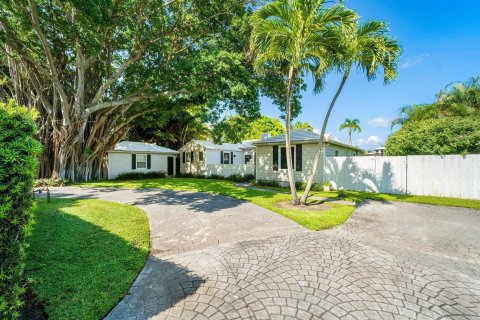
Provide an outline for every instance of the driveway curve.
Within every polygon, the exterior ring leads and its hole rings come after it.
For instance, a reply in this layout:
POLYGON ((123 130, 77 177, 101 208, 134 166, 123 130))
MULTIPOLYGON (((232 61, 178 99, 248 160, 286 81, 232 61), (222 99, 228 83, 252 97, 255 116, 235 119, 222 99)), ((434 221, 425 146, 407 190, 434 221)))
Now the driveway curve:
POLYGON ((124 190, 63 188, 53 192, 54 196, 76 197, 81 196, 99 198, 138 205, 146 211, 149 216, 153 240, 152 253, 145 267, 124 299, 112 310, 106 319, 480 319, 480 213, 476 210, 401 203, 383 203, 370 201, 362 204, 344 225, 319 232, 309 232, 292 222, 263 208, 230 198, 206 194, 152 190, 124 190))

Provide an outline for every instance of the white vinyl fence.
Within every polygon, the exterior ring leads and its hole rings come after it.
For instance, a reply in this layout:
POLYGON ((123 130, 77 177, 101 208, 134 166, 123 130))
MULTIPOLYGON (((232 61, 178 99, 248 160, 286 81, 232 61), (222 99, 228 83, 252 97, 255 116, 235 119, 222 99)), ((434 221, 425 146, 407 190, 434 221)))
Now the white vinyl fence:
POLYGON ((206 176, 215 175, 220 175, 224 177, 227 177, 234 174, 246 175, 249 174, 254 174, 255 168, 253 163, 251 164, 206 164, 206 176))
POLYGON ((418 156, 390 156, 382 157, 378 156, 372 157, 367 156, 357 157, 327 157, 325 165, 325 180, 331 182, 335 188, 360 191, 368 191, 386 193, 438 196, 471 199, 480 199, 480 154, 474 155, 418 156))

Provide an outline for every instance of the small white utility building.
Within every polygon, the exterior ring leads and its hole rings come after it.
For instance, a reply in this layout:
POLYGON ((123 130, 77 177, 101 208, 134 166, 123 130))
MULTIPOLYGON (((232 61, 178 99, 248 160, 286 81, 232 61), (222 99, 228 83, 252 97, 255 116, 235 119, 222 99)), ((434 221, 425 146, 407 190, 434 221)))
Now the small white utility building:
POLYGON ((201 175, 220 175, 226 177, 233 174, 238 174, 243 175, 250 174, 254 174, 255 148, 251 141, 246 141, 241 143, 235 144, 226 143, 222 144, 215 144, 210 141, 192 140, 180 148, 180 172, 201 175))
POLYGON ((154 172, 163 171, 169 176, 175 175, 178 155, 178 151, 159 146, 154 144, 139 142, 124 141, 117 144, 114 149, 108 152, 108 179, 115 179, 120 173, 135 172, 154 172))

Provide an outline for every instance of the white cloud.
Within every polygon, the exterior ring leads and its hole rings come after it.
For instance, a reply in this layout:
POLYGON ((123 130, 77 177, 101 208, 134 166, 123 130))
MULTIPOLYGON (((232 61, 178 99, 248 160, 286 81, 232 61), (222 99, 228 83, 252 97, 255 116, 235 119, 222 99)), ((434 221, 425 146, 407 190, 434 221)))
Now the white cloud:
POLYGON ((313 130, 314 133, 320 135, 321 133, 321 129, 315 128, 313 130))
POLYGON ((400 69, 403 69, 411 67, 417 65, 421 63, 425 60, 425 58, 429 57, 431 55, 428 53, 422 53, 414 57, 407 58, 405 62, 400 65, 400 69))
POLYGON ((356 142, 355 140, 355 144, 363 148, 369 149, 370 148, 375 148, 381 146, 384 142, 384 140, 378 136, 372 135, 365 139, 363 138, 359 138, 356 142))
POLYGON ((390 120, 386 119, 382 117, 378 117, 367 121, 367 125, 374 127, 388 127, 390 124, 390 120))

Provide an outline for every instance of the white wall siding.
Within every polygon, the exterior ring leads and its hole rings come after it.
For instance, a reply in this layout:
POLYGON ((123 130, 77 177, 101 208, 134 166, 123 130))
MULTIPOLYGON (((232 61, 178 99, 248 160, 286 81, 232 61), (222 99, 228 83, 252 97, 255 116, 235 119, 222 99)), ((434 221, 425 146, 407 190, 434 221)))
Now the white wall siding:
MULTIPOLYGON (((218 150, 211 149, 207 149, 206 152, 206 164, 221 164, 220 160, 221 154, 222 151, 218 150)), ((233 151, 233 156, 234 154, 233 160, 233 164, 244 164, 244 153, 242 152, 237 151, 233 151)), ((231 151, 223 151, 225 153, 231 154, 231 151)))
MULTIPOLYGON (((288 181, 287 173, 287 169, 280 169, 281 159, 281 147, 285 147, 285 145, 279 145, 278 160, 278 171, 273 171, 273 145, 259 145, 256 149, 256 179, 259 180, 284 181, 288 181)), ((302 144, 302 171, 296 171, 294 166, 294 176, 295 180, 305 182, 311 173, 311 170, 318 146, 317 144, 302 144)), ((318 170, 316 171, 315 180, 317 182, 323 181, 323 162, 321 158, 318 166, 318 170)), ((295 149, 293 156, 295 159, 295 149)))
MULTIPOLYGON (((108 152, 108 179, 115 179, 119 174, 129 172, 142 172, 163 171, 167 173, 168 166, 166 158, 170 156, 174 158, 174 173, 175 171, 175 161, 176 155, 158 154, 151 154, 151 169, 132 169, 132 153, 108 152)), ((139 154, 147 154, 145 153, 136 153, 139 154)))
POLYGON ((220 175, 226 177, 235 174, 245 175, 250 174, 254 174, 255 168, 253 164, 206 164, 206 175, 213 175, 211 174, 220 175))
POLYGON ((180 162, 180 173, 190 173, 200 175, 204 175, 206 169, 205 162, 207 155, 204 147, 198 144, 192 141, 185 145, 179 150, 180 162), (203 152, 204 157, 204 161, 199 161, 199 152, 203 152), (192 150, 194 154, 194 161, 188 161, 192 150), (183 163, 183 152, 185 152, 185 163, 183 163))
POLYGON ((331 157, 326 159, 326 175, 327 181, 331 181, 334 186, 348 190, 367 191, 403 194, 424 195, 472 199, 480 199, 480 155, 448 155, 444 156, 412 156, 390 157, 331 157))

